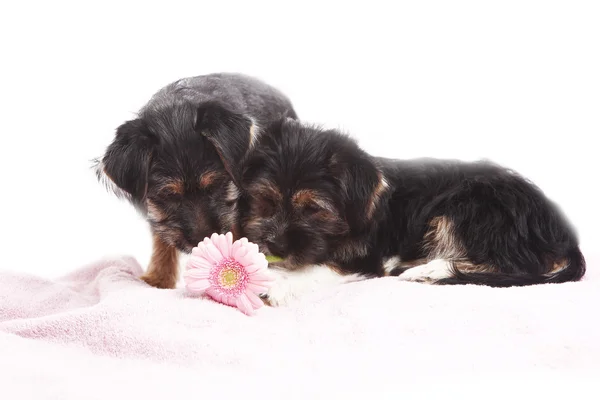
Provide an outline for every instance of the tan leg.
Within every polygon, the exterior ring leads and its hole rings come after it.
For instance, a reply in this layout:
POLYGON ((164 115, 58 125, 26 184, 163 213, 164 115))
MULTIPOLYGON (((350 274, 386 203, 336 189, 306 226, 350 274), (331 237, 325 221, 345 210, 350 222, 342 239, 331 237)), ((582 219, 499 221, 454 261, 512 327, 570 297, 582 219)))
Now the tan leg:
POLYGON ((150 285, 157 288, 170 289, 175 288, 178 278, 178 260, 179 254, 176 248, 167 244, 156 234, 153 235, 153 251, 150 263, 145 274, 140 278, 150 285))

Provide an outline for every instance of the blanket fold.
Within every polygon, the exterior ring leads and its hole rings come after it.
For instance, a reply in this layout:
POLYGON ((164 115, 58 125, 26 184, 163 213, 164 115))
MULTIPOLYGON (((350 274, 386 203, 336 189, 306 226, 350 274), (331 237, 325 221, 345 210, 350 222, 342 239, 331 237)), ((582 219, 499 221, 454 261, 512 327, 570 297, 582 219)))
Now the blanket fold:
POLYGON ((0 271, 0 389, 11 387, 21 395, 7 398, 124 398, 128 395, 172 398, 176 392, 183 396, 190 390, 238 391, 248 398, 261 395, 265 398, 279 390, 288 397, 310 389, 373 393, 384 388, 415 385, 421 381, 449 379, 477 373, 489 377, 504 373, 534 379, 535 372, 559 373, 563 377, 575 371, 579 374, 600 369, 600 324, 594 308, 600 298, 600 279, 592 266, 582 282, 501 289, 473 286, 434 286, 400 281, 392 277, 345 284, 310 295, 284 308, 262 307, 253 318, 207 298, 189 296, 183 289, 162 290, 149 287, 139 279, 143 269, 131 256, 98 260, 56 280, 0 271))

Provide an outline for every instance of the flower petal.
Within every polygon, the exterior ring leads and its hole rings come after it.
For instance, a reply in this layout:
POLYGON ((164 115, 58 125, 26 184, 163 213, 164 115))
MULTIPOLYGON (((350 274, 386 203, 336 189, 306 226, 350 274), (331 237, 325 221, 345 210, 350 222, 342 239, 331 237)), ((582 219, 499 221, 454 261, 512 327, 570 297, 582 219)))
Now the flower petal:
POLYGON ((230 251, 230 256, 233 257, 236 251, 241 247, 241 243, 240 240, 236 240, 232 245, 230 251))
POLYGON ((251 292, 247 292, 246 295, 248 298, 254 309, 262 308, 261 307, 265 305, 264 304, 262 300, 255 294, 251 292))
POLYGON ((231 256, 231 248, 233 241, 233 236, 231 232, 227 232, 225 235, 221 235, 220 246, 219 244, 219 249, 225 258, 230 258, 231 256))
POLYGON ((254 312, 254 310, 247 296, 243 293, 237 298, 236 303, 237 307, 243 312, 248 315, 252 315, 254 312))
POLYGON ((190 291, 202 293, 203 292, 211 286, 211 285, 208 279, 193 279, 187 283, 187 286, 190 291))
POLYGON ((253 255, 253 256, 259 253, 259 248, 257 244, 250 242, 248 242, 247 246, 246 246, 248 250, 248 254, 253 255))
POLYGON ((224 258, 229 258, 230 256, 230 249, 227 243, 227 238, 223 235, 218 235, 216 239, 212 241, 223 257, 224 258))
POLYGON ((221 253, 211 241, 207 239, 206 238, 204 243, 206 248, 206 257, 209 261, 214 263, 217 264, 224 259, 221 253))
POLYGON ((205 245, 203 242, 199 242, 197 246, 192 249, 192 255, 197 256, 204 257, 205 253, 205 245))
POLYGON ((238 261, 244 256, 247 254, 248 250, 246 247, 242 246, 239 246, 235 253, 232 253, 233 258, 237 261, 238 261))
POLYGON ((210 238, 210 240, 215 247, 219 252, 224 259, 227 255, 222 251, 221 250, 221 240, 224 239, 224 235, 216 234, 218 233, 213 233, 210 238))
POLYGON ((210 296, 211 298, 217 302, 222 303, 223 303, 223 295, 218 291, 213 288, 211 288, 206 291, 206 294, 210 296))
POLYGON ((186 269, 205 269, 210 270, 214 265, 207 260, 204 256, 196 255, 193 256, 189 258, 187 265, 186 263, 186 269))
POLYGON ((239 251, 239 249, 247 247, 248 241, 245 237, 242 238, 233 243, 232 247, 231 256, 235 258, 235 254, 239 251))
POLYGON ((254 283, 259 285, 263 285, 267 283, 268 282, 272 282, 276 279, 275 276, 267 270, 265 271, 259 271, 249 275, 248 279, 250 283, 254 283))
POLYGON ((193 279, 207 279, 210 275, 210 270, 205 268, 193 268, 188 270, 184 273, 184 277, 187 277, 193 279))
POLYGON ((266 293, 269 289, 269 287, 261 284, 261 283, 248 282, 246 285, 246 289, 249 290, 254 293, 259 294, 266 293))
POLYGON ((261 260, 260 258, 254 258, 252 261, 247 264, 246 265, 246 270, 250 275, 259 271, 265 270, 268 268, 268 264, 265 259, 261 260))
POLYGON ((221 296, 221 302, 226 305, 234 307, 237 307, 237 301, 236 297, 230 296, 223 294, 221 296))
POLYGON ((209 266, 210 269, 219 262, 223 258, 215 257, 215 251, 210 251, 209 246, 215 247, 207 238, 202 242, 200 242, 198 246, 192 250, 192 257, 197 257, 205 260, 209 266))
POLYGON ((250 264, 254 261, 256 254, 254 254, 250 251, 247 252, 247 253, 239 257, 236 257, 236 261, 245 266, 246 266, 250 264))

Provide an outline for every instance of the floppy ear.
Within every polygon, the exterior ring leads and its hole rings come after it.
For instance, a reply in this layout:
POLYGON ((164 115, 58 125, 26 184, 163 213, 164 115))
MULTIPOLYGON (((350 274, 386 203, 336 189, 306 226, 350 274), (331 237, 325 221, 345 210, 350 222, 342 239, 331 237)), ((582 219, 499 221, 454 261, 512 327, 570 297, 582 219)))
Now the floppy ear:
POLYGON ((109 181, 104 182, 118 195, 123 195, 136 204, 141 205, 146 195, 149 171, 153 148, 156 143, 156 139, 148 130, 140 119, 136 119, 126 122, 118 127, 113 141, 108 147, 97 167, 97 174, 100 179, 106 177, 109 181))
POLYGON ((330 170, 340 183, 345 205, 346 220, 355 232, 365 229, 381 209, 381 204, 387 192, 388 184, 373 158, 361 150, 357 149, 341 149, 341 151, 334 153, 330 161, 330 170))
POLYGON ((252 119, 243 115, 230 111, 223 106, 217 103, 205 103, 197 109, 196 131, 206 137, 215 147, 227 171, 237 186, 240 183, 244 160, 256 139, 259 132, 259 127, 252 119))

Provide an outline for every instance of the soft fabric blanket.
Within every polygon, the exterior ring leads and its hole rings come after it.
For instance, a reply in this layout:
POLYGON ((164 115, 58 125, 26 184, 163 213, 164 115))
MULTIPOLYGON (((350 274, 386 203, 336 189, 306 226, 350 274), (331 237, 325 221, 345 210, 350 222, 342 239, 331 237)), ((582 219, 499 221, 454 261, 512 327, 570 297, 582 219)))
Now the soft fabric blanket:
POLYGON ((573 398, 597 398, 597 389, 582 384, 595 382, 600 366, 600 277, 589 258, 589 273, 582 282, 507 289, 467 286, 440 287, 399 281, 392 277, 345 284, 312 294, 284 308, 261 308, 253 318, 205 298, 188 296, 183 289, 163 290, 151 288, 137 278, 143 272, 136 260, 127 257, 97 261, 55 281, 14 273, 0 273, 0 399, 70 399, 227 398, 374 398, 466 398, 499 398, 508 394, 539 397, 542 393, 573 398))

